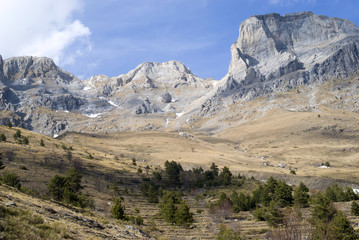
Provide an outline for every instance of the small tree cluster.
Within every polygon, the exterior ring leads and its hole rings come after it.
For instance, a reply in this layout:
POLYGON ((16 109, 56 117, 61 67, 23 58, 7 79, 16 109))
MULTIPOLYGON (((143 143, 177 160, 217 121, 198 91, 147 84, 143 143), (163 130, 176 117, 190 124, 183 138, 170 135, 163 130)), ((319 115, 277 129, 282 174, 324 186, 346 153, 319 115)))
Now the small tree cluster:
POLYGON ((160 216, 167 222, 174 224, 187 226, 193 223, 193 213, 190 212, 190 209, 187 204, 183 201, 179 195, 174 192, 170 191, 164 191, 162 198, 162 202, 159 204, 160 212, 160 216))
POLYGON ((92 200, 80 192, 83 187, 81 184, 82 174, 74 168, 70 168, 67 172, 65 176, 56 175, 50 179, 50 181, 48 185, 48 189, 53 198, 59 201, 76 206, 81 207, 92 206, 92 200))
POLYGON ((224 166, 221 172, 220 171, 218 167, 215 163, 212 163, 209 169, 205 171, 200 167, 201 168, 195 168, 192 170, 184 172, 183 176, 183 180, 186 187, 190 188, 194 188, 198 187, 200 188, 204 187, 209 188, 221 185, 226 186, 231 185, 232 181, 232 176, 233 176, 228 167, 224 166))
POLYGON ((173 186, 179 187, 182 185, 181 176, 181 172, 183 172, 183 170, 182 166, 174 161, 168 162, 170 161, 166 161, 165 164, 165 170, 167 178, 168 183, 173 186))
POLYGON ((267 221, 268 225, 271 226, 276 227, 280 224, 283 223, 283 219, 284 215, 280 212, 278 206, 275 201, 271 201, 269 205, 266 207, 261 208, 257 208, 253 213, 254 217, 259 221, 267 221))
POLYGON ((256 205, 254 198, 249 195, 250 194, 245 194, 241 192, 239 194, 235 191, 233 191, 231 195, 231 201, 233 204, 233 211, 237 213, 241 211, 248 211, 254 209, 256 205))
POLYGON ((140 189, 143 195, 147 198, 148 202, 153 203, 158 203, 159 201, 159 196, 161 193, 159 186, 153 181, 148 178, 143 178, 141 184, 140 189))
POLYGON ((29 144, 29 140, 28 137, 24 136, 22 136, 21 132, 22 131, 18 129, 13 136, 17 143, 20 144, 25 144, 25 145, 29 144))
POLYGON ((358 239, 355 233, 353 228, 346 217, 342 212, 337 210, 333 207, 332 202, 326 195, 319 192, 314 200, 314 205, 312 210, 310 222, 313 226, 314 229, 312 233, 311 239, 342 239, 351 240, 358 239))
POLYGON ((325 191, 325 194, 331 201, 336 202, 341 202, 348 201, 357 200, 359 199, 358 195, 354 193, 353 189, 349 187, 346 187, 345 190, 340 186, 338 184, 334 183, 331 187, 327 187, 325 191))
POLYGON ((264 206, 268 206, 271 201, 272 201, 276 202, 279 207, 282 207, 289 206, 293 203, 292 188, 291 186, 287 185, 284 181, 280 180, 276 180, 272 177, 270 177, 267 181, 267 183, 263 185, 260 185, 253 193, 254 202, 263 204, 264 206))

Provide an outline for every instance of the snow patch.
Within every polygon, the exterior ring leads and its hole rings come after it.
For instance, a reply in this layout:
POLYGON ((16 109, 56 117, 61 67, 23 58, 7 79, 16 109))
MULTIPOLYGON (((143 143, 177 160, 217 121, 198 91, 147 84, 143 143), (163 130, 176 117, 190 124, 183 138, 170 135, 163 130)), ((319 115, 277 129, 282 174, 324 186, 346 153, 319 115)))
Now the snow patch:
POLYGON ((101 114, 102 113, 99 113, 95 114, 82 114, 85 116, 91 118, 96 118, 100 116, 101 114))
POLYGON ((165 124, 166 128, 168 128, 170 120, 171 119, 166 118, 166 120, 165 124))
POLYGON ((113 106, 118 107, 120 106, 114 103, 114 102, 109 100, 108 103, 112 105, 113 106))
POLYGON ((213 87, 215 87, 219 82, 220 81, 214 80, 212 83, 213 87))
POLYGON ((92 87, 87 86, 83 88, 84 91, 88 91, 92 89, 92 87))
POLYGON ((176 113, 176 117, 178 118, 182 116, 184 113, 185 112, 179 112, 181 113, 176 113))
POLYGON ((59 135, 58 134, 54 134, 53 137, 53 138, 57 138, 59 135))

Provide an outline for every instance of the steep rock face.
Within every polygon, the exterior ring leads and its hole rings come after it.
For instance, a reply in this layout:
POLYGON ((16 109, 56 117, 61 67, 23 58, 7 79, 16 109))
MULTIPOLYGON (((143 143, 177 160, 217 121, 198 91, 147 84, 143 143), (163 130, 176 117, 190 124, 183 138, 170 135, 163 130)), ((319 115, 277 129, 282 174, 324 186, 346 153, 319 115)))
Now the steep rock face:
POLYGON ((3 60, 1 54, 0 57, 0 86, 3 85, 4 78, 3 65, 3 60))
MULTIPOLYGON (((265 88, 266 83, 271 81, 271 85, 281 85, 279 81, 289 81, 294 78, 289 76, 291 73, 299 71, 307 71, 302 82, 310 83, 316 80, 325 80, 329 77, 337 77, 355 73, 358 68, 358 53, 357 46, 359 39, 359 28, 349 21, 336 18, 331 18, 324 16, 318 16, 311 12, 303 12, 281 16, 278 14, 273 14, 254 16, 247 19, 240 25, 238 41, 231 46, 232 58, 229 69, 228 75, 232 77, 238 82, 245 82, 240 86, 245 88, 256 82, 258 87, 265 88)), ((261 96, 261 91, 253 96, 261 96)), ((299 74, 295 74, 296 79, 299 74)))
POLYGON ((209 111, 208 108, 226 110, 227 105, 240 101, 251 100, 267 94, 289 90, 299 85, 308 85, 317 82, 323 82, 329 79, 347 77, 357 73, 359 68, 359 28, 350 21, 341 19, 315 15, 311 12, 301 12, 282 16, 278 14, 257 15, 249 18, 240 25, 238 39, 231 47, 232 56, 228 73, 220 82, 214 90, 207 95, 207 100, 203 100, 197 105, 199 117, 210 116, 219 111, 209 111), (221 101, 213 100, 220 97, 221 101))

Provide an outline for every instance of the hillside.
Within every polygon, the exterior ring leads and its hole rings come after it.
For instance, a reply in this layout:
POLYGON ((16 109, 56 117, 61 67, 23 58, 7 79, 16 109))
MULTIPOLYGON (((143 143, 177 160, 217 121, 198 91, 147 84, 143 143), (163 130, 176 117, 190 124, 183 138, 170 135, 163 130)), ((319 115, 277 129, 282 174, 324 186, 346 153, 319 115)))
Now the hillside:
POLYGON ((310 11, 285 15, 273 14, 251 16, 240 25, 238 38, 231 48, 232 57, 228 72, 221 80, 201 79, 181 62, 143 63, 127 73, 112 77, 101 75, 82 80, 60 68, 49 58, 28 56, 0 59, 0 158, 5 168, 0 163, 0 239, 214 239, 222 234, 232 239, 280 239, 278 235, 299 231, 303 239, 358 239, 359 228, 359 179, 358 174, 359 102, 359 28, 347 20, 316 15, 310 11))

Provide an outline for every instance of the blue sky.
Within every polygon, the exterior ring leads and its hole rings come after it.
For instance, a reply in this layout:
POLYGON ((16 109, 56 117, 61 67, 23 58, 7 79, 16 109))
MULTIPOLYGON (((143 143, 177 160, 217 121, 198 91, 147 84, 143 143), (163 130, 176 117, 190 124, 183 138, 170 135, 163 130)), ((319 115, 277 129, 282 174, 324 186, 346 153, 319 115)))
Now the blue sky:
POLYGON ((349 19, 359 26, 359 0, 353 0, 199 0, 61 0, 0 0, 2 7, 0 11, 0 27, 3 31, 0 40, 0 54, 5 58, 23 55, 47 56, 52 58, 64 69, 81 78, 87 78, 93 75, 102 74, 110 76, 116 76, 127 72, 145 61, 162 62, 173 60, 179 60, 191 69, 193 73, 201 77, 212 77, 216 79, 222 78, 227 72, 230 60, 230 46, 238 37, 238 29, 241 22, 252 15, 263 14, 275 12, 282 14, 304 11, 312 11, 317 14, 349 19))

